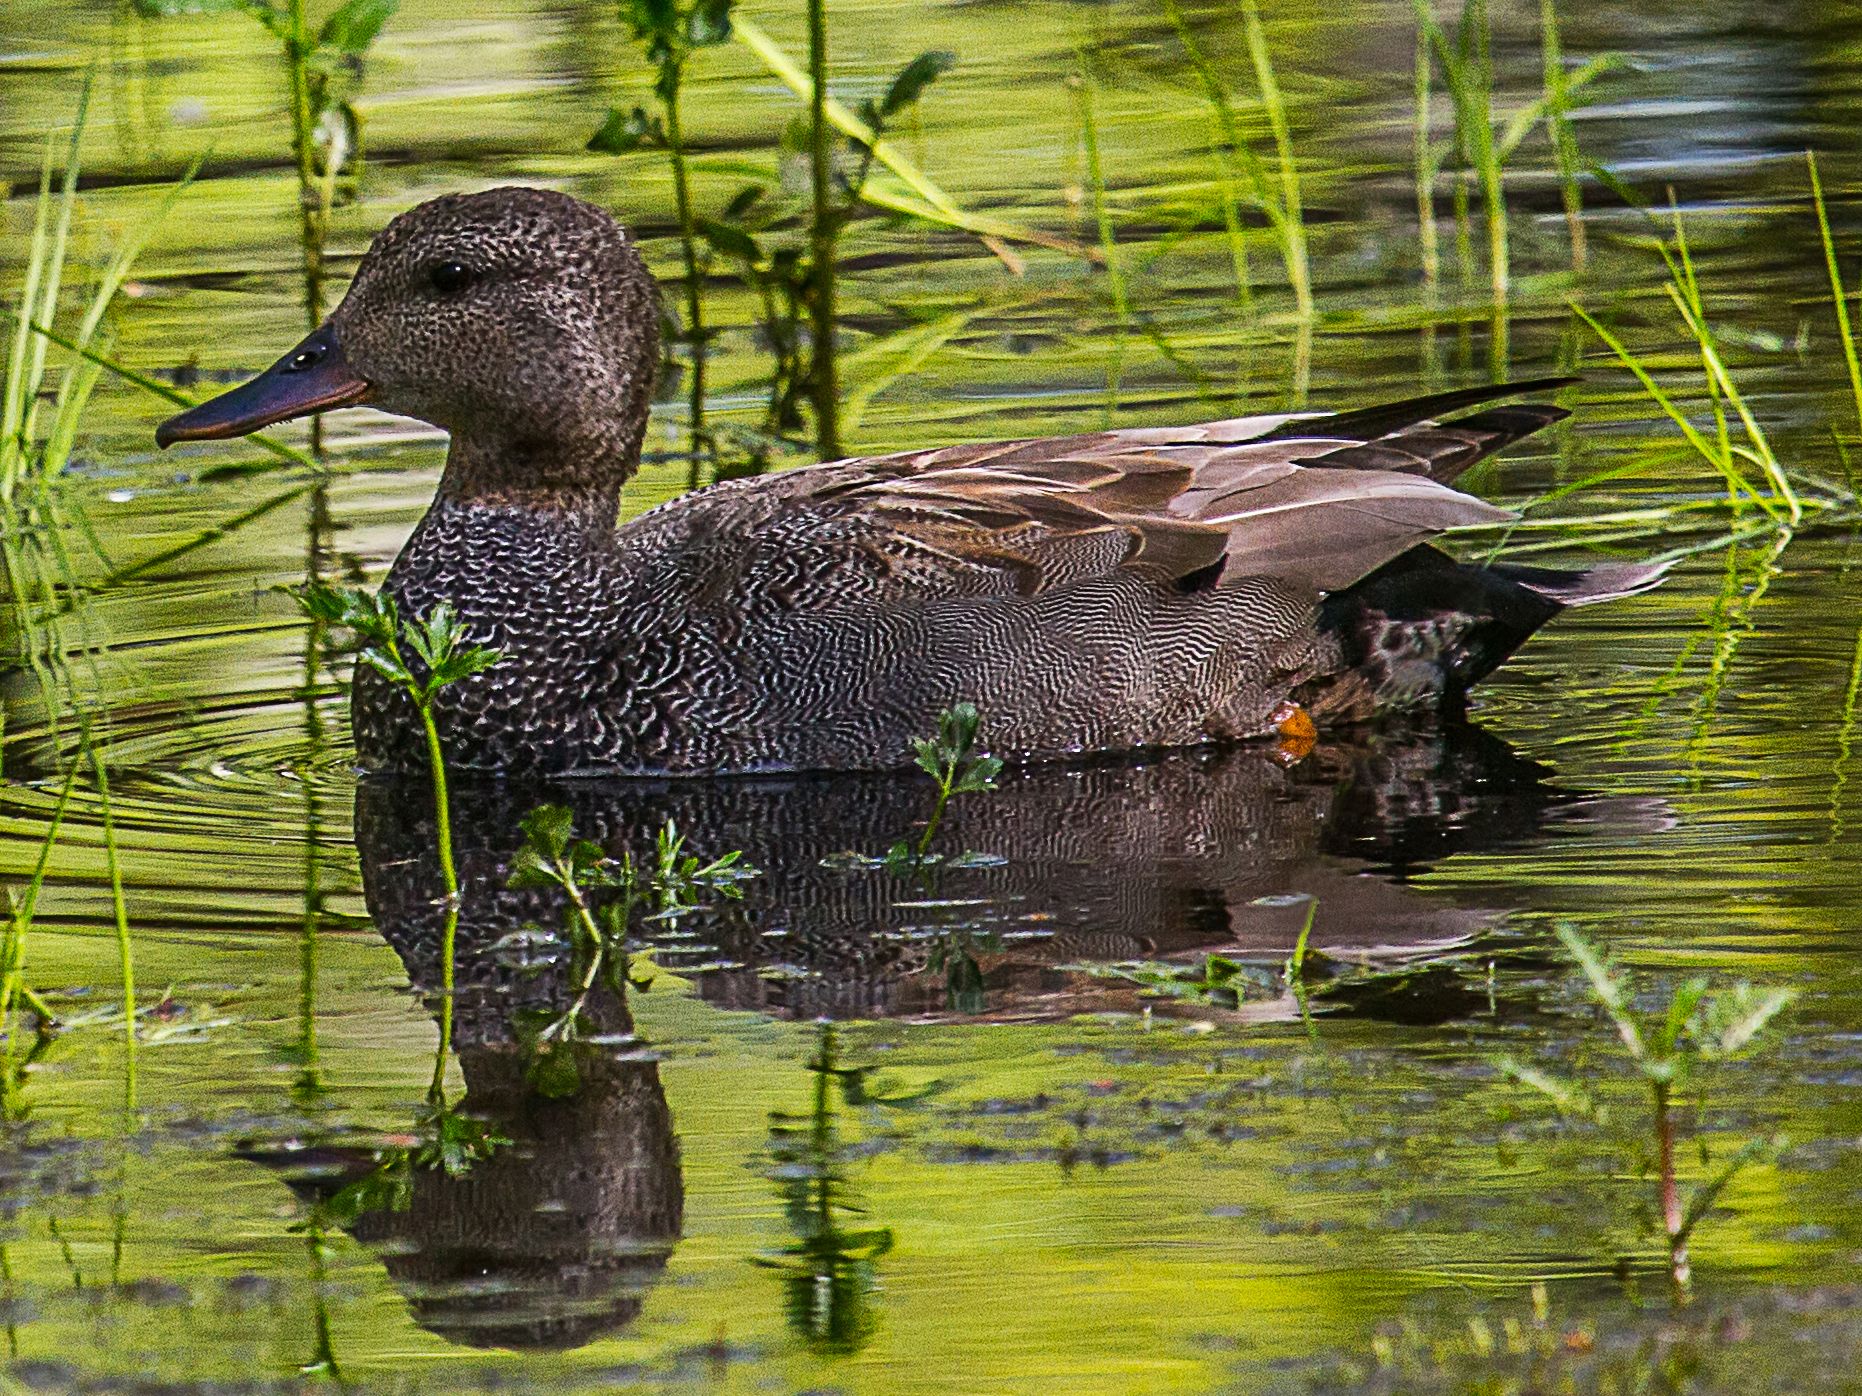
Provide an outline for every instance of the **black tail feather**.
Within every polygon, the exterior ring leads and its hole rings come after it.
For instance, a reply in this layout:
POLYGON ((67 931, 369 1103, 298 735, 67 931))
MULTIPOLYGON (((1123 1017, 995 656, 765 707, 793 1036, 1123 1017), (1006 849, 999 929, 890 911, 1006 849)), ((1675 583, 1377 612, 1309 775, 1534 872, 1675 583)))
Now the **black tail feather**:
POLYGON ((1323 602, 1319 624, 1341 648, 1340 705, 1349 702, 1354 715, 1390 712, 1460 714, 1469 690, 1508 659, 1536 630, 1568 606, 1589 604, 1635 594, 1659 584, 1668 564, 1609 564, 1573 571, 1511 565, 1484 566, 1458 562, 1433 547, 1419 545, 1323 602))
POLYGON ((1323 416, 1293 418, 1262 439, 1289 439, 1307 436, 1320 436, 1368 442, 1406 428, 1433 422, 1448 413, 1523 394, 1554 391, 1582 380, 1571 376, 1557 376, 1447 391, 1323 416))

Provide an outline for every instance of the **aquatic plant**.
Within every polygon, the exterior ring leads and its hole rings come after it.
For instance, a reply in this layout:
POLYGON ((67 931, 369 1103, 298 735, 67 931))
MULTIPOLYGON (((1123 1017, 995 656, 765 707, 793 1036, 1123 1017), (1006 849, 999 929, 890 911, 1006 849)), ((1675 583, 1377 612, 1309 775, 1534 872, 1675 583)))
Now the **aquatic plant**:
MULTIPOLYGON (((811 120, 807 130, 810 188, 806 239, 800 243, 774 241, 767 231, 784 213, 762 185, 747 185, 736 194, 718 217, 698 219, 698 232, 713 250, 737 264, 745 284, 758 294, 761 325, 773 363, 764 430, 783 440, 802 428, 801 403, 810 404, 815 426, 815 449, 822 460, 841 455, 840 395, 835 319, 835 259, 839 236, 865 200, 874 164, 882 156, 887 129, 918 103, 931 84, 956 63, 953 53, 928 50, 904 64, 879 98, 863 100, 843 144, 834 140, 824 84, 807 83, 811 120)), ((811 61, 825 62, 825 17, 811 18, 811 36, 820 38, 823 51, 811 47, 811 61)))
MULTIPOLYGON (((823 1021, 806 1068, 814 1077, 810 1111, 805 1115, 770 1112, 769 1159, 793 1241, 779 1250, 754 1258, 754 1263, 781 1273, 789 1326, 814 1351, 846 1354, 863 1348, 878 1326, 872 1298, 877 1287, 877 1263, 895 1245, 892 1229, 864 1222, 865 1212, 853 1194, 847 1165, 854 1153, 843 1140, 833 1097, 837 1092, 846 1106, 865 1105, 878 1099, 865 1089, 866 1068, 849 1067, 841 1060, 837 1026, 823 1021)), ((915 1097, 885 1098, 884 1103, 902 1103, 915 1097)))
POLYGON ((1736 1389, 1729 1381, 1749 1357, 1742 1349, 1749 1325, 1735 1314, 1716 1314, 1688 1324, 1664 1314, 1658 1321, 1563 1314, 1554 1308, 1546 1284, 1533 1284, 1528 1305, 1481 1306, 1457 1323, 1425 1324, 1409 1317, 1382 1326, 1368 1344, 1369 1352, 1339 1358, 1308 1374, 1302 1388, 1313 1396, 1568 1396, 1578 1392, 1617 1396, 1690 1396, 1694 1393, 1736 1389))
POLYGON ((682 255, 685 322, 680 333, 688 355, 688 397, 689 465, 688 488, 698 484, 702 456, 717 453, 705 426, 705 369, 709 334, 704 323, 702 284, 705 271, 691 190, 681 106, 686 66, 697 51, 729 42, 733 0, 621 0, 621 16, 655 71, 654 92, 660 112, 651 116, 639 105, 625 112, 615 107, 587 143, 588 150, 611 154, 630 153, 649 146, 665 149, 671 166, 682 255))
POLYGON ((628 984, 644 988, 645 982, 632 976, 628 966, 627 943, 636 911, 651 905, 654 919, 673 920, 699 908, 702 896, 741 899, 743 882, 759 874, 736 850, 706 861, 688 852, 681 831, 670 821, 658 832, 652 864, 640 865, 628 851, 613 858, 591 840, 576 837, 569 809, 548 803, 531 811, 520 823, 523 841, 513 858, 507 885, 514 889, 554 889, 564 894, 564 923, 578 958, 576 995, 568 1007, 537 1032, 532 1045, 543 1070, 549 1069, 548 1044, 572 1039, 579 1027, 584 1007, 597 984, 604 982, 619 995, 628 984))
MULTIPOLYGON (((1766 1029, 1795 996, 1788 989, 1765 989, 1742 983, 1716 991, 1705 977, 1692 977, 1675 986, 1664 1008, 1646 1015, 1635 1008, 1635 983, 1577 931, 1560 925, 1554 933, 1583 976, 1591 998, 1603 1011, 1621 1041, 1633 1075, 1647 1086, 1655 1151, 1658 1212, 1667 1247, 1669 1275, 1677 1301, 1685 1303, 1692 1293, 1689 1240, 1724 1190, 1743 1167, 1775 1153, 1779 1145, 1772 1139, 1750 1139, 1684 1198, 1677 1166, 1677 1097, 1686 1092, 1706 1065, 1746 1055, 1758 1046, 1766 1029)), ((1560 1113, 1597 1120, 1605 1110, 1583 1083, 1504 1055, 1496 1061, 1504 1076, 1545 1096, 1560 1113)))
MULTIPOLYGON (((285 74, 296 180, 306 327, 315 329, 325 316, 325 260, 330 218, 340 194, 352 198, 360 175, 363 146, 363 119, 352 101, 363 77, 366 56, 387 21, 395 14, 400 0, 343 0, 312 34, 305 0, 132 0, 138 13, 148 18, 242 13, 258 21, 277 41, 285 74)), ((322 419, 311 419, 312 454, 322 454, 322 419)))
POLYGON ((1433 285, 1438 272, 1434 226, 1434 186, 1443 151, 1430 138, 1428 106, 1431 86, 1426 68, 1430 54, 1441 71, 1454 111, 1454 133, 1449 145, 1461 176, 1453 187, 1458 253, 1464 281, 1472 280, 1474 261, 1470 232, 1470 180, 1480 189, 1492 296, 1497 307, 1506 305, 1511 286, 1508 215, 1503 180, 1505 166, 1534 128, 1543 124, 1551 141, 1570 232, 1574 266, 1585 260, 1579 179, 1581 160, 1569 115, 1598 78, 1622 65, 1619 54, 1599 54, 1572 71, 1566 71, 1554 0, 1541 0, 1542 92, 1515 112, 1502 125, 1494 107, 1495 81, 1487 0, 1471 0, 1463 7, 1452 38, 1435 18, 1433 0, 1413 0, 1419 35, 1415 89, 1417 131, 1415 145, 1418 212, 1425 230, 1422 246, 1424 283, 1433 285))
POLYGON ((466 644, 464 630, 455 610, 444 601, 422 618, 401 618, 393 598, 378 591, 313 583, 297 589, 296 597, 313 622, 352 630, 362 643, 356 661, 370 667, 406 695, 415 707, 423 729, 435 807, 437 852, 448 902, 442 940, 441 1037, 430 1097, 443 1101, 443 1069, 452 1029, 454 956, 459 897, 445 760, 434 713, 435 702, 444 688, 494 667, 502 657, 496 649, 466 644))
POLYGON ((26 975, 28 942, 53 849, 62 827, 78 767, 74 762, 68 770, 29 878, 18 894, 10 888, 0 888, 7 923, 0 939, 0 1042, 0 1118, 16 1118, 20 1112, 18 1097, 23 1074, 43 1047, 57 1021, 54 1011, 32 987, 26 975), (36 1018, 35 1045, 22 1053, 23 1018, 28 1011, 36 1018))
POLYGON ((974 704, 959 703, 939 714, 937 733, 913 741, 914 763, 938 784, 933 808, 915 847, 902 840, 888 852, 887 864, 896 868, 917 866, 924 863, 950 801, 955 795, 993 791, 1004 762, 977 750, 981 716, 974 704))
MULTIPOLYGON (((891 140, 874 140, 870 125, 829 93, 822 101, 822 112, 829 124, 853 142, 871 142, 875 161, 895 178, 898 185, 871 183, 863 191, 862 200, 874 207, 972 234, 1009 270, 1019 275, 1024 266, 1008 244, 1013 241, 1046 247, 1092 261, 1092 250, 1070 239, 994 217, 965 210, 891 140)), ((815 88, 808 73, 750 18, 739 13, 733 18, 733 37, 767 67, 768 71, 812 108, 815 88)))
POLYGON ((1862 427, 1862 362, 1859 357, 1848 305, 1849 294, 1844 286, 1815 155, 1807 150, 1805 155, 1814 208, 1831 291, 1832 305, 1859 427, 1862 427))
MULTIPOLYGON (((1106 183, 1097 125, 1094 82, 1082 52, 1081 71, 1069 77, 1067 84, 1073 94, 1079 122, 1081 146, 1085 159, 1087 191, 1114 312, 1122 332, 1130 317, 1129 296, 1112 218, 1107 199, 1106 183)), ((1115 376, 1108 388, 1108 398, 1116 401, 1117 381, 1115 376)))
MULTIPOLYGON (((120 242, 98 273, 85 308, 68 335, 57 334, 76 201, 80 145, 89 110, 91 84, 88 78, 79 96, 71 131, 61 144, 56 134, 47 137, 31 236, 18 295, 10 311, 13 325, 0 392, 0 563, 8 604, 10 658, 31 673, 55 737, 68 715, 77 732, 76 762, 87 767, 97 795, 119 961, 127 1095, 133 1098, 137 1009, 133 953, 106 758, 95 733, 95 693, 102 687, 95 647, 67 633, 65 618, 83 608, 86 596, 66 534, 90 535, 70 523, 60 488, 76 445, 79 427, 101 374, 94 346, 106 336, 106 317, 143 246, 191 179, 193 170, 167 191, 152 215, 120 242), (75 356, 48 390, 48 344, 58 338, 75 356), (90 682, 83 684, 73 670, 73 653, 84 656, 90 682)), ((16 907, 7 932, 21 955, 30 914, 20 921, 16 907)))
MULTIPOLYGON (((1566 218, 1573 270, 1583 271, 1587 260, 1587 240, 1582 216, 1583 202, 1581 180, 1582 162, 1571 117, 1573 89, 1571 76, 1566 70, 1556 0, 1541 0, 1540 15, 1544 120, 1552 145, 1566 218)), ((1605 60, 1605 66, 1613 66, 1618 61, 1613 55, 1605 60)))
POLYGON ((1163 0, 1163 8, 1203 88, 1215 134, 1214 151, 1218 189, 1238 290, 1245 303, 1251 300, 1245 239, 1237 214, 1238 202, 1234 163, 1239 158, 1250 201, 1265 217, 1276 242, 1299 317, 1310 318, 1314 309, 1304 211, 1298 166, 1293 151, 1287 102, 1277 80, 1257 2, 1245 0, 1241 7, 1245 40, 1259 98, 1274 144, 1279 179, 1273 180, 1251 142, 1245 137, 1228 88, 1187 23, 1176 0, 1163 0))
POLYGON ((1678 207, 1672 209, 1673 243, 1659 237, 1653 242, 1670 275, 1664 292, 1678 314, 1682 327, 1696 347, 1714 420, 1714 438, 1706 437, 1658 384, 1645 360, 1627 348, 1621 339, 1575 301, 1569 302, 1573 311, 1638 379, 1645 391, 1680 430, 1690 445, 1723 477, 1734 504, 1743 500, 1758 506, 1774 523, 1795 525, 1803 519, 1804 503, 1726 366, 1717 336, 1710 321, 1678 207), (1756 468, 1767 487, 1763 490, 1748 476, 1748 468, 1756 468), (1735 440, 1727 409, 1738 421, 1742 439, 1735 440))

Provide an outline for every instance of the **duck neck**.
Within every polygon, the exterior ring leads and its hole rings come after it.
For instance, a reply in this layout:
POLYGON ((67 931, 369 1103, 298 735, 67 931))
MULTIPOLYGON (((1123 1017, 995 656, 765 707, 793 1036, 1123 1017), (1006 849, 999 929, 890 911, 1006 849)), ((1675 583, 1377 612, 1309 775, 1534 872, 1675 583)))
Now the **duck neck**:
POLYGON ((474 435, 454 435, 438 489, 438 499, 446 504, 522 512, 555 519, 576 530, 603 534, 612 532, 616 522, 622 486, 633 470, 637 455, 603 442, 487 441, 474 435))

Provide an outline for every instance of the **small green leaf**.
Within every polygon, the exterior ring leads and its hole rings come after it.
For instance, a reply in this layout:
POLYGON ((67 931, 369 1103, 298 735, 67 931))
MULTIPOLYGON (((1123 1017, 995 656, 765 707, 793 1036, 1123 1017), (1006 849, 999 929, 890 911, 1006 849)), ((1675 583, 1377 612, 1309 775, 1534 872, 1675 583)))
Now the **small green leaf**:
POLYGON ((566 807, 554 804, 545 804, 534 809, 521 820, 520 827, 526 845, 547 861, 561 862, 573 830, 573 816, 566 807))
POLYGON ((701 217, 695 222, 699 235, 715 250, 753 268, 764 262, 763 250, 753 235, 737 224, 701 217))
POLYGON ((506 883, 507 888, 518 890, 529 889, 533 890, 560 885, 560 880, 552 870, 544 867, 541 853, 533 844, 527 843, 520 846, 513 856, 511 870, 506 883))
POLYGON ((1631 1056, 1640 1063, 1648 1062, 1649 1051, 1638 1025, 1630 1013, 1626 987, 1595 947, 1572 927, 1560 923, 1555 929, 1555 935, 1577 963, 1591 985, 1593 995, 1611 1018, 1631 1056))
POLYGON ((526 1071, 527 1080, 536 1094, 546 1099, 570 1099, 580 1092, 582 1083, 574 1045, 559 1039, 538 1045, 526 1071))
POLYGON ((1508 1056, 1495 1058, 1495 1067, 1505 1076, 1544 1095, 1560 1113, 1588 1119, 1596 1118, 1599 1112, 1596 1103, 1578 1082, 1549 1073, 1508 1056))
POLYGON ((904 66, 897 75, 880 103, 879 113, 882 118, 890 117, 917 102, 931 83, 954 66, 957 60, 953 52, 942 50, 933 50, 920 54, 904 66))
POLYGON ((649 116, 642 107, 637 106, 626 112, 618 108, 611 109, 604 122, 587 142, 586 149, 597 153, 620 154, 631 153, 649 145, 662 146, 666 143, 663 125, 659 118, 649 116))
POLYGON ((1713 995, 1703 1006, 1693 1032, 1704 1056, 1717 1059, 1736 1056, 1748 1048, 1770 1023, 1795 997, 1790 989, 1767 990, 1741 983, 1733 989, 1713 995))
POLYGON ((292 590, 292 594, 309 617, 314 620, 330 624, 344 624, 349 602, 341 590, 322 583, 312 583, 292 590))
POLYGON ((390 655, 380 650, 371 647, 360 651, 357 657, 359 662, 367 665, 392 682, 403 685, 413 685, 415 681, 413 675, 390 655))
POLYGON ((656 38, 667 39, 677 33, 678 15, 674 0, 623 0, 621 11, 623 18, 629 23, 637 39, 656 38))
POLYGON ((766 192, 763 186, 758 184, 751 184, 745 186, 732 198, 723 211, 722 218, 728 221, 735 221, 746 217, 763 198, 766 192))
POLYGON ((1709 989, 1709 981, 1703 977, 1695 977, 1683 982, 1673 993, 1663 1024, 1656 1038, 1656 1051, 1664 1056, 1673 1052, 1681 1034, 1695 1017, 1697 1009, 1709 989))
POLYGON ((327 19, 318 34, 317 47, 353 57, 365 53, 388 20, 398 9, 399 0, 346 0, 327 19))
POLYGON ((435 670, 435 678, 441 685, 451 684, 495 667, 502 659, 502 652, 494 648, 475 646, 451 654, 435 670))

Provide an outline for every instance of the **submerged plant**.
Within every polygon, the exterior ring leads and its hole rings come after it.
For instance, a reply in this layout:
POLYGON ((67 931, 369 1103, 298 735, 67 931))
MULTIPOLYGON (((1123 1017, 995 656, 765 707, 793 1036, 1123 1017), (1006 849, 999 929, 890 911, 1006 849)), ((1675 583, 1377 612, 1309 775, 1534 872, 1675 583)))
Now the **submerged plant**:
POLYGON ((706 861, 688 852, 683 835, 670 820, 659 832, 651 865, 638 864, 630 852, 612 858, 595 842, 575 836, 572 813, 561 805, 540 805, 521 822, 523 841, 515 855, 507 885, 514 889, 556 889, 565 897, 564 922, 577 956, 576 995, 566 1010, 537 1031, 533 1045, 540 1068, 548 1071, 550 1044, 573 1038, 579 1030, 583 1009, 596 986, 604 981, 618 996, 628 985, 645 986, 628 971, 627 944, 637 911, 659 920, 674 920, 697 909, 706 894, 735 899, 742 897, 741 883, 759 874, 736 850, 706 861))
MULTIPOLYGON (((776 240, 769 230, 785 213, 759 184, 743 187, 717 217, 697 220, 699 233, 714 251, 737 264, 743 280, 759 297, 761 328, 774 364, 764 429, 771 436, 786 440, 802 429, 802 403, 813 411, 817 455, 828 460, 841 454, 838 373, 835 338, 835 261, 838 238, 866 198, 875 162, 886 157, 886 131, 918 103, 929 86, 956 62, 953 53, 928 50, 905 64, 878 98, 868 98, 844 124, 845 140, 834 136, 835 116, 823 84, 808 83, 811 116, 801 139, 809 161, 810 197, 804 241, 776 240)), ((811 33, 825 46, 825 16, 811 17, 811 33)), ((824 49, 810 53, 825 64, 824 49)))
POLYGON ((850 1354, 862 1348, 878 1326, 872 1298, 877 1286, 877 1263, 895 1244, 892 1229, 872 1224, 853 1193, 847 1165, 854 1153, 842 1136, 834 1095, 846 1106, 907 1103, 919 1096, 876 1097, 865 1088, 866 1069, 848 1066, 841 1060, 837 1026, 826 1021, 819 1026, 815 1050, 805 1065, 814 1078, 810 1111, 805 1115, 771 1111, 769 1157, 793 1241, 778 1251, 757 1258, 755 1263, 781 1273, 789 1325, 813 1350, 850 1354))
POLYGON ((688 356, 689 487, 697 487, 702 455, 715 453, 715 445, 705 427, 705 371, 709 334, 704 323, 702 285, 705 272, 696 213, 691 192, 681 107, 686 65, 697 51, 730 40, 732 0, 622 0, 621 15, 655 71, 654 93, 660 110, 654 116, 637 106, 625 112, 615 107, 587 143, 588 150, 611 154, 630 153, 649 146, 664 148, 670 160, 683 263, 685 318, 682 334, 688 356))
MULTIPOLYGON (((1756 1138, 1743 1145, 1711 1176, 1684 1196, 1677 1168, 1677 1098, 1688 1091, 1706 1065, 1745 1055, 1756 1048, 1770 1023, 1794 996, 1788 989, 1762 989, 1744 983, 1716 991, 1704 977, 1686 979, 1673 990, 1665 1007, 1645 1015, 1635 1009, 1633 982, 1577 931, 1560 925, 1555 934, 1584 976, 1591 997, 1614 1026, 1634 1075, 1647 1085, 1655 1150, 1659 1217, 1667 1245, 1669 1274, 1677 1301, 1685 1303, 1691 1294, 1690 1237, 1735 1175, 1748 1165, 1777 1152, 1777 1141, 1756 1138)), ((1562 1113, 1597 1120, 1605 1110, 1582 1083, 1506 1056, 1497 1063, 1507 1077, 1542 1094, 1562 1113)))
POLYGON ((904 841, 894 845, 887 856, 887 864, 897 868, 923 865, 950 801, 955 795, 993 791, 1004 764, 1001 759, 979 752, 977 745, 981 717, 974 704, 958 703, 940 714, 936 734, 914 740, 914 764, 938 783, 934 806, 915 847, 904 841))
POLYGON ((443 1101, 443 1071, 452 1028, 454 953, 460 891, 455 865, 446 766, 434 712, 437 697, 446 687, 496 666, 502 656, 496 649, 468 644, 455 609, 443 601, 423 618, 401 618, 393 598, 383 593, 317 583, 304 586, 295 595, 314 622, 351 629, 363 644, 356 657, 406 694, 415 707, 423 729, 434 798, 437 849, 447 900, 442 943, 441 1036, 430 1097, 443 1101))

